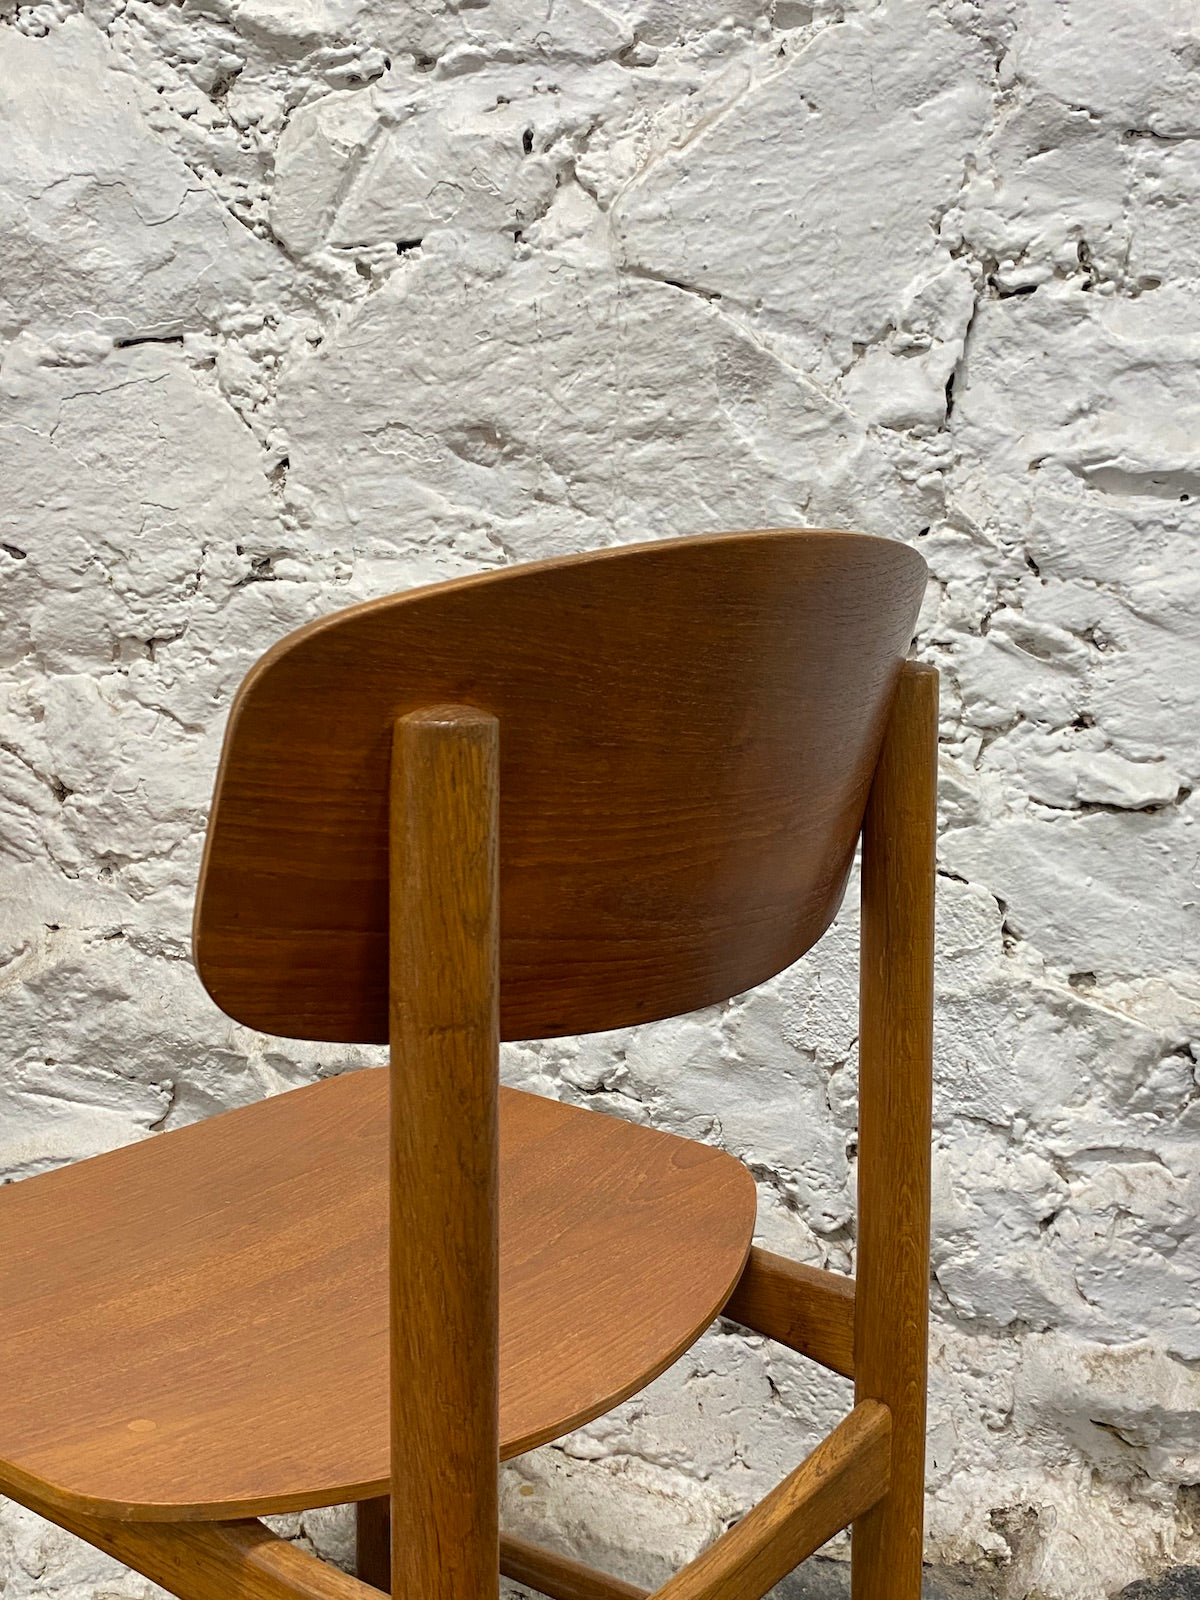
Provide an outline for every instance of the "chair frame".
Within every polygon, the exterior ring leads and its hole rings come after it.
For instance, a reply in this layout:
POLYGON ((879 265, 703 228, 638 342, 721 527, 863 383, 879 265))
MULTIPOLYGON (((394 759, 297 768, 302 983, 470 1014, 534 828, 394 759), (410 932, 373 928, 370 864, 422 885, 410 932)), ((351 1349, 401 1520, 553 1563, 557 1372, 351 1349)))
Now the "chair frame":
MULTIPOLYGON (((381 1589, 410 1600, 493 1600, 502 1573, 559 1600, 640 1600, 647 1591, 498 1530, 498 723, 472 707, 432 707, 400 718, 394 737, 390 858, 393 934, 390 959, 392 1080, 391 1185, 392 1496, 358 1504, 358 1577, 300 1550, 256 1521, 124 1522, 76 1515, 24 1494, 24 1504, 187 1600, 376 1600, 381 1589), (431 1236, 445 1241, 440 1252, 419 1248, 431 1236)), ((921 1585, 928 1310, 937 673, 911 661, 903 668, 870 791, 862 833, 857 1274, 852 1278, 796 1264, 756 1247, 722 1315, 855 1380, 854 1409, 791 1474, 730 1530, 653 1594, 653 1600, 755 1600, 837 1532, 852 1526, 852 1600, 918 1600, 921 1585)))

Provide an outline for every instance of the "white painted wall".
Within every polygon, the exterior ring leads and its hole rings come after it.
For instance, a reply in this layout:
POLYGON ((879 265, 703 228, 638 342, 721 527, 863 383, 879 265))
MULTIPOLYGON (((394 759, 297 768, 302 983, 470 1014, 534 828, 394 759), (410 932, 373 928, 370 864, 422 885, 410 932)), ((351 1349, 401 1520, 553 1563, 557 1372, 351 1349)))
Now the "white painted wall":
MULTIPOLYGON (((635 0, 86 0, 0 1, 0 521, 3 627, 0 1167, 13 1180, 361 1062, 368 1052, 296 1047, 235 1028, 213 1010, 189 967, 187 921, 224 710, 240 677, 264 646, 303 620, 367 596, 510 561, 669 533, 782 523, 852 525, 918 543, 934 570, 920 644, 942 669, 944 764, 929 1539, 931 1556, 992 1563, 1002 1593, 1090 1600, 1165 1562, 1200 1557, 1200 1247, 1195 1026, 1200 538, 1200 12, 1191 0, 884 0, 635 0)), ((510 1081, 725 1144, 761 1177, 763 1238, 805 1259, 848 1268, 853 1255, 854 915, 849 907, 816 958, 730 1006, 668 1025, 508 1052, 510 1081)), ((644 1397, 508 1472, 509 1521, 648 1579, 694 1550, 786 1470, 846 1401, 842 1387, 758 1342, 717 1331, 644 1397)), ((5 1595, 138 1595, 147 1587, 11 1508, 0 1516, 5 1595)), ((345 1548, 345 1518, 307 1522, 327 1548, 345 1548)))

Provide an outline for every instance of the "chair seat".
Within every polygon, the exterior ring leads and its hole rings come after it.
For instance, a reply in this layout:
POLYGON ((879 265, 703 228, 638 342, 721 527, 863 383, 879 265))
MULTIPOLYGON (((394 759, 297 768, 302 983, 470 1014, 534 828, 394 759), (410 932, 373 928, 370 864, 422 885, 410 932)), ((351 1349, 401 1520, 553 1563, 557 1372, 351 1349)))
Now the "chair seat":
MULTIPOLYGON (((264 1514, 379 1495, 388 1485, 386 1070, 350 1073, 0 1190, 0 1492, 91 1515, 145 1520, 210 1519, 264 1514)), ((736 1283, 748 1252, 755 1214, 754 1182, 739 1161, 705 1145, 506 1089, 501 1096, 501 1455, 509 1458, 602 1413, 671 1364, 716 1316, 736 1283)))

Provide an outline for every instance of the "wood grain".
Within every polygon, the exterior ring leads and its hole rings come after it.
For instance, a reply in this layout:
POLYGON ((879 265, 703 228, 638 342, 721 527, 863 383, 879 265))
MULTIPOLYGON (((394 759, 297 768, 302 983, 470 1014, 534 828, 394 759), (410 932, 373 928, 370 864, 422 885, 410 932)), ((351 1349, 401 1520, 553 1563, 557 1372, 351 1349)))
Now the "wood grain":
POLYGON ((197 967, 214 1000, 234 1017, 266 1032, 338 1041, 387 1039, 388 779, 392 724, 427 703, 469 703, 501 722, 501 1033, 510 1040, 611 1028, 684 1012, 743 991, 796 960, 826 929, 842 897, 889 703, 911 636, 927 570, 918 553, 896 541, 824 531, 785 530, 664 541, 506 569, 364 604, 322 619, 280 641, 248 675, 232 707, 206 844, 194 926, 197 967))
POLYGON ((498 1597, 499 1334, 498 725, 494 717, 468 707, 446 706, 411 713, 396 725, 392 771, 391 891, 390 1326, 392 1593, 427 1600, 498 1597))
MULTIPOLYGON (((646 1600, 648 1590, 609 1575, 547 1548, 502 1531, 499 1542, 499 1570, 502 1575, 559 1600, 646 1600)), ((359 1503, 356 1509, 359 1540, 358 1575, 368 1582, 373 1581, 364 1568, 382 1570, 382 1581, 376 1580, 377 1586, 387 1588, 389 1581, 387 1559, 390 1554, 390 1503, 387 1497, 359 1503), (372 1552, 384 1553, 384 1563, 381 1569, 372 1552)))
POLYGON ((921 1565, 927 1299, 936 675, 902 663, 924 582, 924 562, 904 546, 856 535, 788 530, 668 541, 493 573, 352 608, 284 639, 245 680, 230 720, 197 905, 196 956, 205 983, 231 1014, 264 1030, 319 1039, 392 1040, 391 1074, 349 1075, 0 1191, 0 1488, 191 1600, 367 1600, 374 1591, 236 1518, 358 1499, 361 1566, 398 1595, 495 1597, 501 1560, 566 1600, 633 1600, 643 1591, 497 1533, 496 1461, 563 1434, 642 1387, 687 1348, 720 1310, 856 1379, 856 1410, 770 1496, 656 1594, 656 1600, 754 1600, 841 1527, 854 1521, 853 1600, 919 1600, 921 1565), (705 1146, 496 1087, 498 1041, 633 1024, 729 997, 789 964, 818 938, 837 911, 864 812, 858 1285, 750 1248, 755 1187, 739 1162, 705 1146))
POLYGON ((203 1524, 155 1524, 105 1521, 66 1511, 30 1496, 22 1503, 185 1600, 313 1600, 379 1600, 379 1591, 281 1538, 255 1519, 203 1524))
POLYGON ((938 681, 934 669, 909 663, 903 673, 870 795, 863 834, 857 1257, 856 1398, 883 1401, 893 1415, 892 1487, 886 1499, 854 1525, 852 1541, 853 1600, 920 1600, 922 1559, 929 1270, 932 1028, 938 681))
POLYGON ((381 1496, 356 1503, 355 1511, 355 1572, 361 1580, 379 1589, 390 1592, 391 1582, 390 1496, 381 1496))
POLYGON ((503 1575, 558 1600, 646 1600, 648 1591, 562 1555, 509 1534, 501 1534, 501 1571, 503 1575))
MULTIPOLYGON (((388 1491, 387 1072, 375 1068, 334 1078, 55 1172, 0 1187, 0 1491, 24 1500, 28 1492, 84 1514, 163 1521, 238 1517, 374 1497, 388 1491)), ((733 1157, 687 1140, 512 1090, 501 1090, 501 1451, 510 1457, 599 1415, 669 1365, 714 1318, 742 1272, 756 1216, 754 1180, 733 1157)))
POLYGON ((855 1281, 850 1278, 795 1262, 754 1246, 742 1276, 724 1309, 723 1315, 786 1346, 849 1378, 854 1375, 855 1281))
MULTIPOLYGON (((499 1543, 499 1573, 558 1600, 646 1600, 648 1591, 546 1548, 501 1531, 499 1543)), ((386 1589, 390 1582, 390 1503, 387 1497, 358 1503, 356 1508, 358 1537, 357 1576, 386 1589), (380 1575, 372 1579, 372 1571, 380 1575)))
POLYGON ((867 1400, 859 1404, 790 1475, 709 1548, 653 1594, 653 1600, 758 1600, 784 1576, 886 1493, 889 1479, 891 1419, 886 1406, 867 1400))

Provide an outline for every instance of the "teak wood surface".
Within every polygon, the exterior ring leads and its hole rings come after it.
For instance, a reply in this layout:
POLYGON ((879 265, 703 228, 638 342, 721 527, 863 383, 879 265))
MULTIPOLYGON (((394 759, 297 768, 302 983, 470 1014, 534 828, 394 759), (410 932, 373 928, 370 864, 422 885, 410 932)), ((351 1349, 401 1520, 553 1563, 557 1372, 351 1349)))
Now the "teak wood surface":
POLYGON ((562 1600, 633 1600, 636 1588, 498 1532, 496 1461, 566 1432, 647 1383, 723 1313, 855 1379, 856 1408, 773 1492, 654 1596, 654 1600, 756 1600, 794 1564, 851 1521, 853 1600, 919 1600, 927 1307, 936 674, 903 661, 925 577, 915 551, 859 535, 781 530, 630 547, 485 575, 350 609, 284 639, 246 679, 230 719, 196 906, 197 966, 216 999, 243 1022, 296 1037, 391 1041, 391 1068, 334 1079, 0 1191, 0 1488, 191 1600, 368 1600, 374 1590, 279 1541, 249 1515, 359 1499, 360 1578, 422 1600, 495 1597, 502 1566, 562 1600), (836 914, 860 829, 863 837, 858 1279, 854 1282, 751 1248, 755 1187, 739 1161, 696 1143, 497 1086, 499 1039, 618 1027, 728 998, 802 955, 836 914))
POLYGON ((893 541, 831 531, 780 531, 671 540, 500 570, 356 606, 298 630, 265 655, 240 688, 230 716, 196 903, 197 970, 218 1005, 265 1032, 340 1041, 388 1039, 388 775, 394 723, 421 706, 464 703, 496 716, 500 726, 500 1009, 502 1038, 520 1039, 614 1028, 687 1011, 746 990, 796 960, 826 929, 843 896, 882 731, 924 587, 926 565, 914 550, 893 541))
MULTIPOLYGON (((21 1499, 25 1488, 82 1513, 162 1520, 255 1515, 383 1494, 388 1486, 387 1072, 373 1068, 327 1080, 61 1170, 0 1188, 0 1349, 0 1490, 21 1499)), ((598 1415, 670 1364, 716 1316, 743 1267, 755 1216, 755 1185, 741 1164, 713 1148, 516 1091, 501 1090, 501 1451, 508 1458, 598 1415)))

